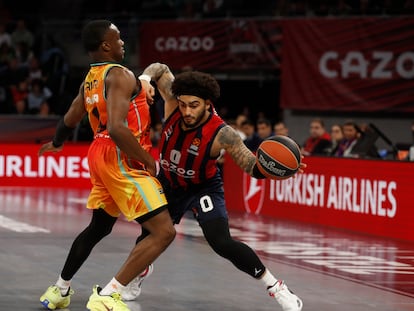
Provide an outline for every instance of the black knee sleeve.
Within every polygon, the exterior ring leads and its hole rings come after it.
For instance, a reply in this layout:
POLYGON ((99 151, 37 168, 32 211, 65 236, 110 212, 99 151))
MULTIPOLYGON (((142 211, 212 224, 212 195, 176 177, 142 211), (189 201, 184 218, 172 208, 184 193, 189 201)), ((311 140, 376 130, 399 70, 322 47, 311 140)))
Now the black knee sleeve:
POLYGON ((221 218, 204 223, 201 225, 205 238, 214 251, 221 256, 229 260, 240 270, 250 275, 255 278, 260 278, 265 271, 265 267, 255 252, 247 245, 239 241, 233 239, 230 234, 228 223, 226 219, 221 218))

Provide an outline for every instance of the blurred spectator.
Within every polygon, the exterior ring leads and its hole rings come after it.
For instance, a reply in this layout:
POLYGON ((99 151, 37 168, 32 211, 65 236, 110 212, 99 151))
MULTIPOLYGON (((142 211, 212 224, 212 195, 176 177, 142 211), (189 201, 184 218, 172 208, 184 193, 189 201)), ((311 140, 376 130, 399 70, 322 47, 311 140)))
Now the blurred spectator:
POLYGON ((356 122, 352 121, 346 121, 342 126, 344 138, 342 140, 339 144, 334 156, 343 157, 354 157, 354 155, 352 155, 352 148, 353 148, 362 132, 356 122))
POLYGON ((274 135, 274 134, 271 121, 269 119, 263 118, 261 118, 257 120, 256 124, 256 128, 258 136, 263 140, 268 138, 269 137, 274 135))
POLYGON ((222 17, 225 15, 224 4, 224 0, 205 0, 203 1, 202 10, 202 16, 205 18, 213 18, 222 17))
POLYGON ((289 133, 288 128, 284 122, 280 121, 276 123, 275 122, 273 129, 274 129, 274 133, 275 135, 279 135, 288 136, 289 133))
POLYGON ((249 119, 247 119, 242 123, 241 127, 246 137, 244 141, 244 143, 247 147, 249 149, 254 152, 255 152, 260 144, 263 140, 259 136, 255 130, 255 125, 253 121, 249 119))
POLYGON ((13 100, 13 105, 14 109, 11 113, 21 114, 25 114, 27 111, 27 101, 29 90, 28 81, 27 79, 23 79, 19 81, 17 85, 12 85, 10 88, 13 100))
POLYGON ((336 152, 338 148, 340 143, 343 139, 344 137, 342 127, 340 124, 333 124, 331 127, 330 133, 331 137, 331 143, 332 141, 331 147, 328 153, 328 155, 334 155, 336 152))
POLYGON ((11 45, 6 44, 8 43, 2 42, 4 43, 0 44, 0 71, 6 70, 8 66, 9 61, 13 58, 15 58, 15 52, 11 45))
POLYGON ((377 158, 386 157, 388 152, 387 150, 381 150, 381 156, 375 144, 375 143, 379 136, 376 130, 373 129, 370 124, 363 123, 359 125, 359 135, 357 140, 354 146, 352 147, 351 152, 352 156, 356 157, 367 158, 377 158))
POLYGON ((25 42, 18 42, 15 47, 14 49, 15 51, 15 55, 18 60, 19 63, 21 67, 22 66, 29 68, 29 64, 31 60, 34 56, 34 54, 33 52, 25 42))
POLYGON ((314 118, 310 123, 310 135, 304 144, 302 148, 302 152, 305 156, 314 155, 326 155, 328 150, 331 146, 331 137, 325 128, 324 121, 319 118, 314 118))
POLYGON ((27 67, 21 65, 16 57, 12 56, 9 60, 6 67, 0 72, 1 80, 6 79, 6 83, 10 86, 13 85, 17 86, 17 85, 21 80, 29 78, 28 77, 28 71, 27 67))
POLYGON ((31 31, 26 27, 26 23, 24 19, 20 19, 16 21, 16 26, 15 28, 11 34, 12 43, 15 49, 18 45, 22 43, 23 43, 30 51, 34 43, 34 37, 31 31))
POLYGON ((40 79, 44 81, 44 83, 47 79, 47 78, 44 74, 42 68, 41 68, 39 59, 35 56, 33 56, 30 60, 28 65, 28 69, 29 79, 31 81, 35 79, 40 79))
POLYGON ((6 27, 6 25, 2 22, 0 22, 0 46, 4 44, 5 44, 10 47, 12 46, 11 35, 7 32, 6 27))
POLYGON ((243 122, 247 120, 247 116, 244 114, 238 114, 235 121, 235 128, 236 130, 239 134, 242 140, 245 140, 246 138, 246 136, 242 130, 242 126, 243 122))
POLYGON ((52 93, 49 88, 45 86, 43 81, 40 79, 35 79, 31 82, 30 89, 28 96, 27 103, 28 113, 32 114, 36 114, 40 115, 45 116, 49 114, 50 107, 48 102, 52 95, 52 93))

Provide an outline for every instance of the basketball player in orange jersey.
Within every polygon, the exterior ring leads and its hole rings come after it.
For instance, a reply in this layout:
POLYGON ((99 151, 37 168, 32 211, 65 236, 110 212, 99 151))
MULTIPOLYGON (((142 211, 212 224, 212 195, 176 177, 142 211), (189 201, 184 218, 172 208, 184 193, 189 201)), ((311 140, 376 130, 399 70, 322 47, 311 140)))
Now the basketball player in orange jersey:
POLYGON ((122 300, 122 294, 126 286, 143 271, 165 250, 175 237, 175 230, 166 206, 167 201, 160 183, 154 176, 156 172, 155 160, 148 152, 151 145, 149 137, 149 110, 146 91, 143 87, 145 84, 149 95, 155 90, 146 80, 139 81, 130 70, 119 64, 124 56, 124 45, 117 27, 108 20, 95 20, 88 23, 82 31, 82 41, 92 60, 89 71, 69 109, 59 123, 53 140, 41 146, 39 153, 62 151, 64 142, 78 123, 87 113, 94 136, 88 152, 88 158, 92 187, 86 207, 93 210, 91 222, 75 239, 56 283, 48 288, 40 298, 42 305, 50 310, 68 307, 72 293, 71 281, 94 247, 101 239, 110 233, 118 217, 122 214, 129 220, 136 220, 149 234, 135 246, 114 278, 103 288, 95 286, 87 304, 89 310, 129 311, 128 307, 122 300))
MULTIPOLYGON (((218 116, 212 104, 219 98, 220 90, 218 83, 213 77, 205 73, 192 71, 182 73, 174 77, 165 64, 153 63, 144 70, 144 76, 156 82, 157 87, 165 102, 165 121, 159 146, 160 150, 160 173, 158 177, 163 185, 169 203, 168 207, 174 223, 178 224, 185 212, 192 211, 199 224, 208 243, 216 253, 232 262, 235 267, 263 283, 269 294, 276 299, 284 311, 300 311, 303 305, 301 299, 291 292, 283 281, 278 279, 267 269, 254 251, 247 245, 232 238, 229 230, 228 217, 225 204, 222 178, 216 163, 221 151, 225 150, 241 168, 255 178, 265 178, 257 169, 255 155, 245 146, 238 133, 218 116)), ((302 172, 306 165, 302 163, 299 171, 302 172)), ((144 230, 140 238, 144 237, 149 233, 144 230)))

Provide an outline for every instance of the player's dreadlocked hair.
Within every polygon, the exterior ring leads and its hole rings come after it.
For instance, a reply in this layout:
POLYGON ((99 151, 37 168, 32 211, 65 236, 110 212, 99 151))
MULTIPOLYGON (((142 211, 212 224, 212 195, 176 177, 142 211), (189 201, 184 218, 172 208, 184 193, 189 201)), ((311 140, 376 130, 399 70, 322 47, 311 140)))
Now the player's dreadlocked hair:
POLYGON ((100 45, 104 40, 104 36, 110 27, 112 22, 108 20, 93 20, 86 24, 82 31, 82 42, 84 47, 87 52, 93 52, 98 50, 100 45))
POLYGON ((175 97, 182 95, 191 95, 199 97, 203 99, 209 99, 214 103, 220 96, 220 89, 219 85, 215 79, 210 75, 206 73, 195 71, 189 71, 178 74, 172 84, 172 92, 175 97))

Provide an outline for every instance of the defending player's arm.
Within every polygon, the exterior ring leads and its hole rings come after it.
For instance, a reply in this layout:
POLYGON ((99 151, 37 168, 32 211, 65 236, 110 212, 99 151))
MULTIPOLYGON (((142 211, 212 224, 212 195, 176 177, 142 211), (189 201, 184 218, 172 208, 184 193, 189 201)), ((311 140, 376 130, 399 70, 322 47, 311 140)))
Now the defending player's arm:
POLYGON ((178 104, 177 100, 173 95, 171 91, 171 85, 174 80, 174 76, 167 65, 160 63, 154 63, 145 68, 144 73, 140 77, 146 78, 156 82, 157 88, 165 103, 164 114, 164 118, 167 119, 176 108, 178 104))
POLYGON ((219 131, 217 135, 213 144, 213 149, 216 150, 224 149, 232 158, 238 166, 253 177, 258 178, 266 178, 259 171, 256 165, 256 158, 254 154, 246 147, 239 135, 232 127, 226 125, 219 131))
POLYGON ((42 145, 38 152, 39 156, 46 152, 57 152, 63 150, 63 144, 72 133, 74 129, 77 125, 82 119, 86 113, 83 100, 83 82, 80 86, 79 91, 77 95, 72 102, 71 105, 66 113, 63 118, 59 120, 54 137, 51 142, 42 145))
POLYGON ((119 148, 131 158, 135 159, 143 163, 151 175, 155 176, 156 171, 155 160, 149 153, 144 150, 125 123, 130 104, 131 96, 136 90, 137 85, 135 77, 131 71, 124 69, 115 67, 108 74, 105 81, 107 93, 107 130, 112 139, 119 148))

